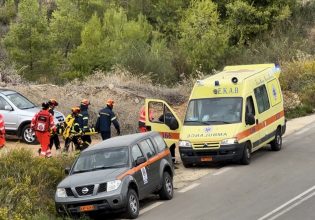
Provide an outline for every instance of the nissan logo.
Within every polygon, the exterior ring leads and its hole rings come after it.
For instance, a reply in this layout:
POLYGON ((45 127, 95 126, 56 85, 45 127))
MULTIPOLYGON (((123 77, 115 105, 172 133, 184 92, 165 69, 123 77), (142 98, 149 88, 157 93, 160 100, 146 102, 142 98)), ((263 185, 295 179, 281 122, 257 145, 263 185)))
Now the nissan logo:
POLYGON ((82 194, 87 194, 89 191, 90 190, 86 187, 85 186, 82 190, 82 194))

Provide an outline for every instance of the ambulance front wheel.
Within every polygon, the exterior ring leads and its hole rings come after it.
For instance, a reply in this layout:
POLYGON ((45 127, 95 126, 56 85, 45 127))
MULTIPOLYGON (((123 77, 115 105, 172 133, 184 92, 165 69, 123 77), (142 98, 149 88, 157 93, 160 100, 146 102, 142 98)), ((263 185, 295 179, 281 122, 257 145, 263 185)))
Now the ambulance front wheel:
POLYGON ((282 133, 280 128, 278 128, 276 132, 275 138, 271 143, 270 141, 271 149, 274 151, 280 151, 282 147, 282 133))
POLYGON ((251 144, 248 142, 246 142, 244 146, 244 148, 242 156, 240 162, 243 165, 249 165, 251 160, 251 144))

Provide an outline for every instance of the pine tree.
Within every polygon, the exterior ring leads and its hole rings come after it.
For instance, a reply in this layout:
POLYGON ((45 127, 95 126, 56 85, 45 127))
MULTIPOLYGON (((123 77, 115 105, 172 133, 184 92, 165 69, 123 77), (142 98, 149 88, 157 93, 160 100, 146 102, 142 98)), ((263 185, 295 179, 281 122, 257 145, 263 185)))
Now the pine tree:
POLYGON ((223 55, 228 45, 228 33, 220 23, 219 15, 217 11, 217 5, 210 0, 203 0, 199 1, 193 1, 189 9, 185 12, 184 19, 180 22, 181 38, 179 42, 183 52, 186 55, 188 64, 192 66, 193 70, 199 70, 208 72, 215 68, 219 60, 223 55))
POLYGON ((8 52, 10 58, 16 63, 18 67, 23 69, 26 74, 26 78, 33 79, 37 79, 39 73, 46 74, 53 71, 53 67, 51 57, 53 54, 52 49, 50 44, 48 24, 45 8, 40 8, 37 0, 24 0, 19 3, 18 14, 18 18, 16 23, 12 24, 10 30, 4 39, 4 43, 8 52))

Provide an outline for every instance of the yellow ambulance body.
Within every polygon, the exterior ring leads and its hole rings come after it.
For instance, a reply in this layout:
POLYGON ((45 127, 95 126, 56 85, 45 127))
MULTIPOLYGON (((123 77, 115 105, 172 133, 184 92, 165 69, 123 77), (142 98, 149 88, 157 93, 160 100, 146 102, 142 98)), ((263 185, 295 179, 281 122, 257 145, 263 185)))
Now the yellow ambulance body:
MULTIPOLYGON (((174 144, 178 138, 179 132, 179 151, 184 166, 188 167, 194 164, 205 163, 215 161, 224 161, 229 160, 238 161, 243 164, 250 164, 251 153, 270 143, 272 149, 276 151, 280 150, 282 145, 282 135, 284 134, 286 126, 284 114, 283 99, 279 81, 280 68, 273 64, 258 64, 252 65, 228 66, 221 72, 205 79, 197 81, 191 93, 183 125, 179 121, 178 117, 175 114, 165 102, 158 100, 154 100, 155 103, 159 102, 163 102, 164 108, 168 108, 174 119, 166 124, 161 123, 156 126, 152 130, 158 129, 168 140, 169 144, 174 144)), ((147 111, 152 100, 147 100, 147 111)))

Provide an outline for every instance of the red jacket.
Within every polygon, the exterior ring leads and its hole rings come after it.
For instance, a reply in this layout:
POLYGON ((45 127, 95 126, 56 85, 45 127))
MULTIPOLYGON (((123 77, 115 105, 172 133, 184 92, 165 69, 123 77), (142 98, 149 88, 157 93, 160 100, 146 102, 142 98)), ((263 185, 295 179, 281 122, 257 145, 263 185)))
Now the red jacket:
POLYGON ((54 123, 54 118, 51 113, 47 110, 42 110, 36 114, 35 115, 32 120, 31 123, 31 128, 34 130, 39 130, 35 127, 38 120, 41 115, 46 117, 50 119, 49 120, 47 123, 47 130, 46 128, 45 132, 50 132, 50 130, 56 131, 56 127, 54 123))
POLYGON ((2 114, 0 114, 0 133, 1 135, 5 134, 5 126, 4 119, 2 114))

